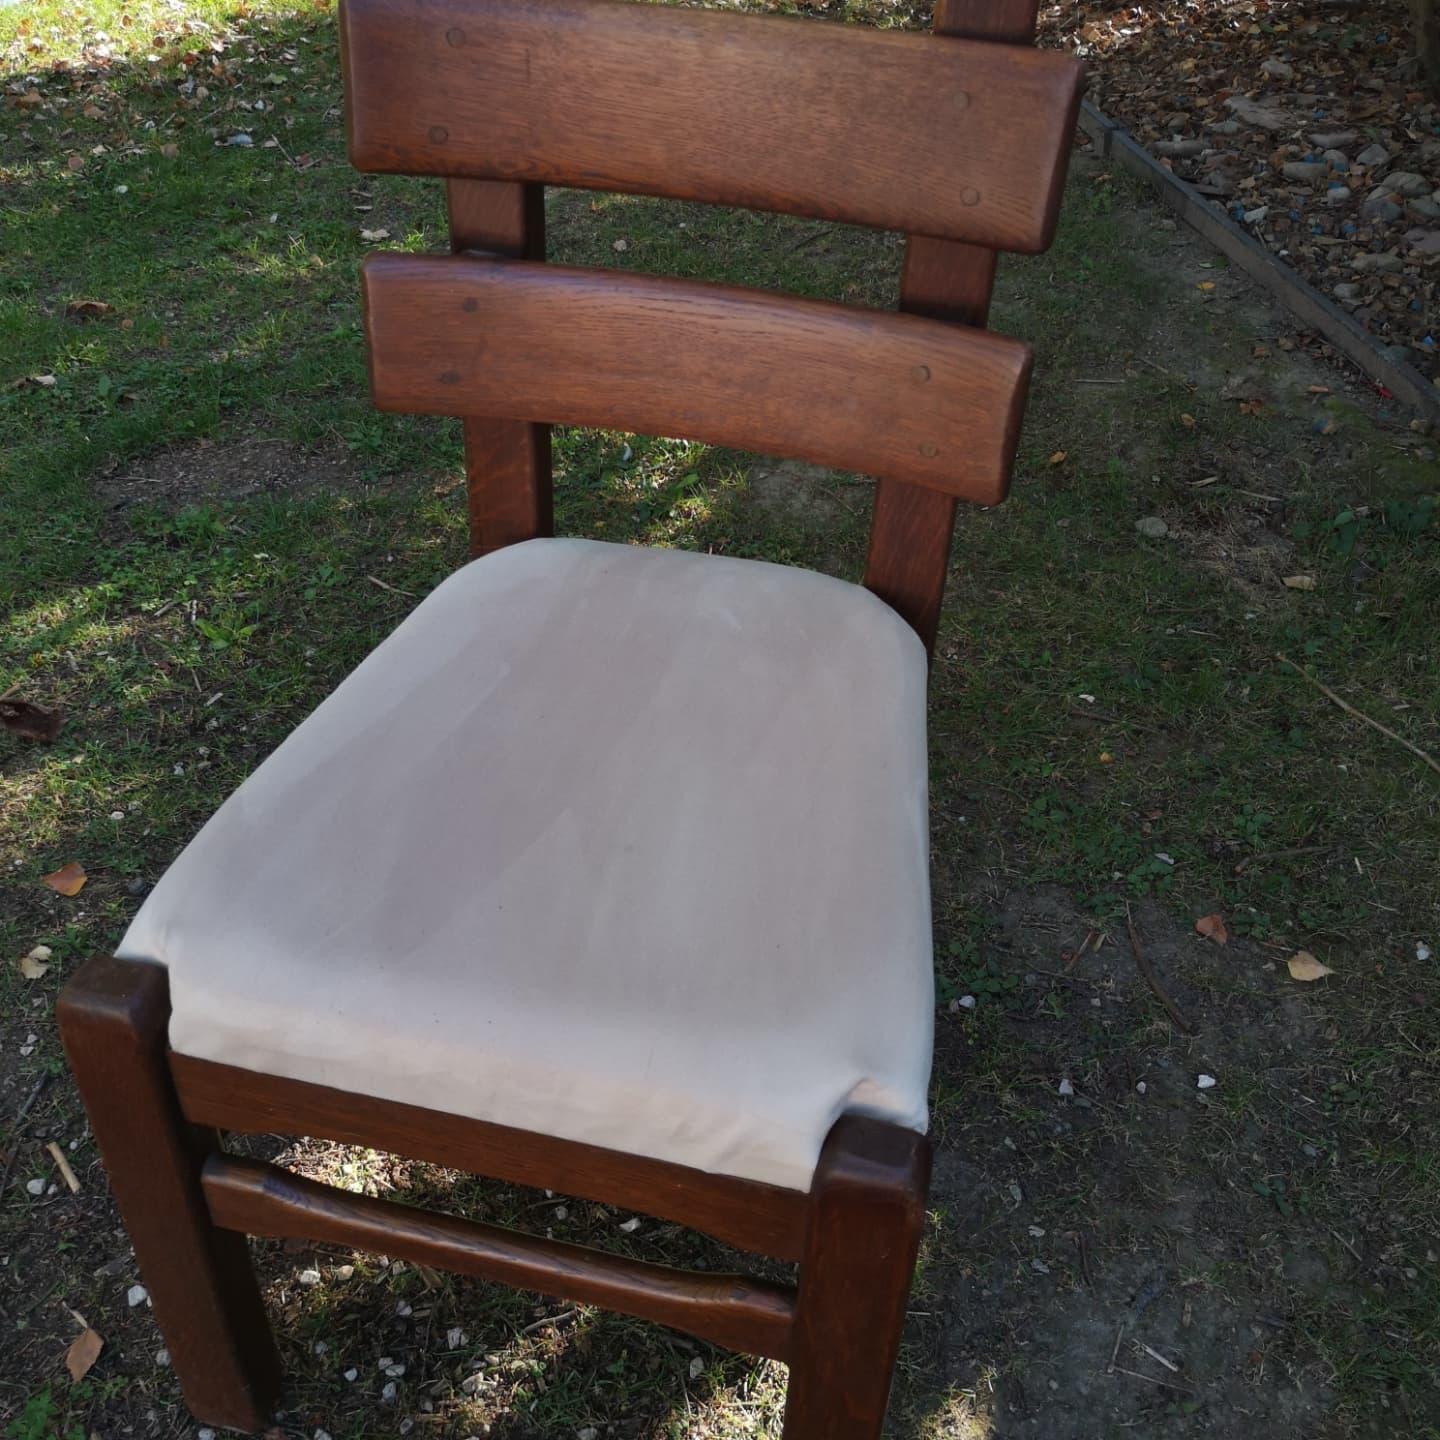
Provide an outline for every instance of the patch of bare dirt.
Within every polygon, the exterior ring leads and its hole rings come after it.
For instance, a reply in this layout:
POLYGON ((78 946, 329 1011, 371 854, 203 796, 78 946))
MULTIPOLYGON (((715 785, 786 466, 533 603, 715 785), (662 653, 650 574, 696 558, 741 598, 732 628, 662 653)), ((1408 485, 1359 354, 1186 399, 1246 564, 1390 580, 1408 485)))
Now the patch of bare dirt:
POLYGON ((342 446, 311 450, 284 439, 249 436, 237 439, 204 440, 155 452, 97 481, 97 493, 118 513, 134 506, 152 504, 175 508, 211 500, 236 501, 264 494, 283 494, 311 488, 338 490, 355 487, 361 483, 354 457, 342 446))

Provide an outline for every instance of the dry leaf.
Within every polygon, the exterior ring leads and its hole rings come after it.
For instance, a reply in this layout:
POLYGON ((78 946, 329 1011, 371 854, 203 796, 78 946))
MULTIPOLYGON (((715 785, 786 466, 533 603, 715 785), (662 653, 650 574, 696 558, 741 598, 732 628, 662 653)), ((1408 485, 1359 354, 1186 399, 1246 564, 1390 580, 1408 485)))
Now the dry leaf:
POLYGON ((179 146, 175 143, 167 143, 160 146, 160 154, 166 158, 176 158, 179 153, 179 146))
POLYGON ((54 872, 42 877, 42 883, 58 893, 67 897, 76 895, 84 887, 88 878, 82 866, 76 862, 70 862, 54 872))
POLYGON ((73 1381, 79 1382, 87 1374, 97 1361, 104 1345, 102 1337, 92 1328, 87 1327, 68 1347, 65 1358, 65 1363, 73 1381))
POLYGON ((1050 455, 1048 463, 1053 466, 1061 464, 1067 459, 1068 452, 1064 450, 1059 450, 1050 455))
POLYGON ((48 743, 55 739, 63 724, 63 713, 59 711, 48 711, 31 702, 19 699, 0 697, 0 726, 18 736, 48 743))
POLYGON ((1287 967, 1292 978, 1301 981, 1309 982, 1318 980, 1333 973, 1332 969, 1319 962, 1312 954, 1306 951, 1298 951, 1287 960, 1287 967))
POLYGON ((1195 428, 1197 422, 1194 416, 1188 413, 1182 413, 1180 418, 1182 425, 1191 429, 1195 428))
POLYGON ((91 320, 101 318, 111 312, 113 308, 110 304, 96 299, 76 299, 67 303, 66 314, 68 318, 80 320, 91 320))
POLYGON ((361 229, 360 237, 363 241, 376 242, 388 239, 390 235, 388 229, 382 228, 378 229, 361 229))
POLYGON ((21 976, 27 980, 35 980, 44 976, 48 970, 52 952, 48 946, 38 945, 16 962, 21 976))
POLYGON ((1287 588, 1305 591, 1313 591, 1318 584, 1314 576, 1302 574, 1284 577, 1282 584, 1287 588))
POLYGON ((1202 281, 1197 284, 1197 289, 1203 292, 1207 292, 1214 291, 1216 287, 1215 281, 1202 281))
POLYGON ((1222 915, 1217 912, 1198 918, 1194 927, 1197 934, 1222 946, 1228 943, 1228 931, 1222 915))

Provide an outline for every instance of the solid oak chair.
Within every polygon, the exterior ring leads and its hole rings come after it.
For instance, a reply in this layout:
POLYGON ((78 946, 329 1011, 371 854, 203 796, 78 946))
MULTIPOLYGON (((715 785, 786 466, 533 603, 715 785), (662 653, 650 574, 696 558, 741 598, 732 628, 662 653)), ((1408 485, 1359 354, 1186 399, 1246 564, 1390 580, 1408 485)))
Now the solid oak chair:
POLYGON ((939 38, 595 0, 347 0, 341 15, 351 157, 359 169, 448 176, 454 256, 378 255, 363 268, 372 383, 377 406, 464 417, 474 561, 438 587, 227 801, 154 888, 113 957, 89 961, 60 1000, 64 1042, 189 1408, 203 1422, 259 1430, 277 1397, 278 1367, 244 1235, 290 1236, 369 1249, 651 1319, 791 1366, 785 1440, 869 1440, 880 1433, 922 1225, 930 1151, 924 1133, 933 1008, 927 866, 925 690, 957 499, 995 503, 1006 490, 1031 362, 1025 345, 983 331, 996 250, 1039 251, 1052 238, 1081 79, 1076 62, 1030 48, 1035 0, 940 6, 939 38), (865 587, 772 564, 551 537, 548 421, 623 427, 799 456, 879 478, 865 587), (901 315, 730 288, 543 264, 543 184, 672 195, 907 231, 901 315), (800 1266, 798 1287, 673 1270, 336 1190, 223 1151, 216 1130, 323 1136, 647 1213, 800 1266))

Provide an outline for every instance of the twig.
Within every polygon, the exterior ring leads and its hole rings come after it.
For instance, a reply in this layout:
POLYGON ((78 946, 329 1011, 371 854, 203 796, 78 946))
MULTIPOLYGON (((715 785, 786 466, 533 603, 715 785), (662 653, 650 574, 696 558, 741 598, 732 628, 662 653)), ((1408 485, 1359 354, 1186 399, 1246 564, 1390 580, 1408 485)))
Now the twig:
POLYGON ((1078 1231, 1074 1234, 1078 1251, 1082 1278, 1086 1286, 1093 1287, 1093 1278, 1089 1261, 1087 1240, 1084 1232, 1078 1231))
POLYGON ((415 598, 412 592, 405 591, 386 582, 373 575, 366 575, 367 580, 384 590, 409 598, 415 598))
POLYGON ((1180 1373, 1182 1368, 1145 1343, 1137 1342, 1141 1351, 1173 1373, 1180 1373))
MULTIPOLYGON (((48 1073, 41 1076, 21 1106, 13 1123, 13 1128, 17 1133, 17 1142, 19 1129, 35 1102, 50 1082, 52 1076, 48 1073)), ((4 1194, 19 1156, 20 1148, 18 1142, 13 1148, 4 1170, 0 1177, 0 1197, 4 1194)))
POLYGON ((1150 963, 1141 948, 1129 910, 1128 904, 1126 908, 1127 926, 1131 947, 1138 970, 1177 1028, 1184 1034, 1196 1034, 1196 1028, 1183 1014, 1160 984, 1150 963))
POLYGON ((1153 1377, 1120 1366, 1113 1367, 1115 1373, 1119 1373, 1158 1386, 1174 1390, 1180 1393, 1193 1396, 1196 1392, 1192 1389, 1177 1384, 1169 1380, 1153 1377))
POLYGON ((47 1142, 46 1148, 71 1193, 78 1193, 81 1187, 78 1179, 66 1156, 54 1140, 47 1142))
POLYGON ((1332 1228, 1331 1233, 1352 1255, 1362 1266, 1364 1262, 1362 1257, 1351 1242, 1347 1240, 1336 1230, 1332 1228))
POLYGON ((1116 1368, 1116 1363, 1125 1332, 1126 1322, 1122 1319, 1118 1327, 1110 1363, 1107 1368, 1109 1373, 1113 1373, 1116 1368))
POLYGON ((558 1325, 564 1321, 575 1316, 577 1311, 574 1307, 554 1316, 546 1317, 523 1328, 520 1332, 521 1337, 550 1326, 558 1325))
POLYGON ((1427 752, 1378 721, 1360 711, 1312 675, 1302 666, 1291 660, 1284 653, 1276 652, 1277 659, 1297 672, 1309 683, 1344 711, 1395 741, 1415 755, 1440 775, 1440 763, 1427 752))
POLYGON ((1234 873, 1238 875, 1250 867, 1270 860, 1331 851, 1336 847, 1332 845, 1311 845, 1307 846, 1293 847, 1259 853, 1243 859, 1234 866, 1234 873))

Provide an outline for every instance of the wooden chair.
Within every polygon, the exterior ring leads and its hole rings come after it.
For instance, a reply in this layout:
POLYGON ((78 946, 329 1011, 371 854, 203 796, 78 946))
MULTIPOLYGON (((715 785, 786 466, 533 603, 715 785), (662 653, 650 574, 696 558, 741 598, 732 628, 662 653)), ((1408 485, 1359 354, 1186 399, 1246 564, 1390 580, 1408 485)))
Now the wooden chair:
POLYGON ((447 176, 454 256, 378 255, 363 270, 374 399, 380 407, 463 417, 475 561, 444 583, 227 802, 157 885, 116 954, 87 963, 60 1000, 63 1040, 190 1410, 209 1424, 262 1429, 278 1392, 279 1369, 244 1236, 288 1236, 352 1246, 618 1310, 790 1365, 785 1440, 865 1440, 880 1434, 923 1220, 929 1158, 924 1109, 933 1008, 926 867, 924 694, 958 498, 994 504, 1006 491, 1031 361, 1024 345, 983 331, 996 250, 1040 251, 1052 237, 1081 82, 1073 60, 1031 49, 1035 0, 941 1, 938 38, 597 0, 346 0, 341 23, 351 157, 359 169, 447 176), (548 422, 625 427, 808 458, 879 477, 864 587, 750 561, 552 539, 548 422), (899 315, 695 283, 542 264, 544 184, 658 194, 898 229, 909 235, 899 315), (216 1131, 306 1133, 657 1215, 800 1267, 796 1289, 736 1276, 688 1274, 337 1190, 225 1152, 216 1131))

